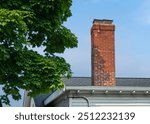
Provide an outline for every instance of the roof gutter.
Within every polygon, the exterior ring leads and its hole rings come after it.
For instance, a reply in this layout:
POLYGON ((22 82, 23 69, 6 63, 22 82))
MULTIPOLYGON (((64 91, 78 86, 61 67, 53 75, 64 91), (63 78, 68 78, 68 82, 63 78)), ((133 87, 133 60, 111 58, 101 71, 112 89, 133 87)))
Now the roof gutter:
MULTIPOLYGON (((121 95, 122 94, 134 95, 138 94, 137 95, 140 93, 141 94, 150 95, 150 88, 148 87, 123 87, 119 86, 113 87, 106 87, 100 86, 102 87, 92 86, 67 86, 60 90, 57 90, 50 95, 49 97, 44 100, 44 104, 45 106, 47 105, 59 97, 67 91, 72 91, 72 93, 78 93, 76 94, 82 93, 83 90, 84 94, 86 90, 89 93, 94 93, 107 94, 111 93, 109 94, 115 94, 113 93, 117 94, 116 93, 121 95)), ((87 102, 89 105, 90 107, 90 103, 89 100, 87 100, 84 96, 84 98, 87 102)))

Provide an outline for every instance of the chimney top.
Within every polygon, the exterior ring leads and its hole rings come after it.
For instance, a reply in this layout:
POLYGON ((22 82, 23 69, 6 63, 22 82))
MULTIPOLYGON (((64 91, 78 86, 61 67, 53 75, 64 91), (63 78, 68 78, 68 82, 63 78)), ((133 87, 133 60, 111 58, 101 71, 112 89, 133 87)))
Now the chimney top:
POLYGON ((108 24, 112 24, 113 20, 105 19, 95 19, 94 18, 93 23, 95 23, 108 24))

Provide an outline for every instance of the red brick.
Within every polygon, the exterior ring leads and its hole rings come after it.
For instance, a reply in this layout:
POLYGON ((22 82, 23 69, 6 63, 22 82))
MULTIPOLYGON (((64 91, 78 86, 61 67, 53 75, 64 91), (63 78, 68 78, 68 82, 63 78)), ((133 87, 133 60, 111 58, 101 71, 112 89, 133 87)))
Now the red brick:
POLYGON ((114 25, 109 23, 107 25, 107 21, 106 20, 104 24, 101 20, 100 22, 93 23, 93 25, 91 29, 91 38, 92 54, 92 84, 95 86, 115 86, 115 60, 114 35, 115 27, 114 25))

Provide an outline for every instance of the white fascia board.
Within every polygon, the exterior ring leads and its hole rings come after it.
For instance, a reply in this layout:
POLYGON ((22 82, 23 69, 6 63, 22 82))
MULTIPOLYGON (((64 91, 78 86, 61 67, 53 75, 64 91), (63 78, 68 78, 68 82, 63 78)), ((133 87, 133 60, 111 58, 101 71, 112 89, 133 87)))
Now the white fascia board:
POLYGON ((65 92, 65 88, 64 88, 60 90, 57 90, 51 94, 48 98, 44 100, 44 105, 47 105, 51 102, 57 98, 65 92))
POLYGON ((82 90, 80 91, 84 90, 91 91, 93 90, 98 91, 107 91, 105 90, 112 91, 150 91, 150 87, 135 87, 121 86, 113 86, 111 87, 107 86, 109 87, 105 86, 66 86, 66 90, 82 90))

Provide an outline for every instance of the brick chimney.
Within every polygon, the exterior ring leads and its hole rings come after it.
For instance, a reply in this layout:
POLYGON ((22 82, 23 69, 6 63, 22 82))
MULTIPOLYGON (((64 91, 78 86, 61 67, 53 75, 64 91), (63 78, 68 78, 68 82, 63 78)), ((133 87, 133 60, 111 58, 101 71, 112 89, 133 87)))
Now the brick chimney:
POLYGON ((92 57, 92 85, 97 86, 115 86, 115 54, 114 37, 115 25, 112 24, 113 21, 112 20, 108 20, 104 19, 102 20, 94 19, 92 28, 91 29, 91 39, 92 51, 91 49, 92 55, 91 53, 92 57))

